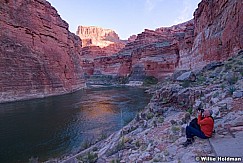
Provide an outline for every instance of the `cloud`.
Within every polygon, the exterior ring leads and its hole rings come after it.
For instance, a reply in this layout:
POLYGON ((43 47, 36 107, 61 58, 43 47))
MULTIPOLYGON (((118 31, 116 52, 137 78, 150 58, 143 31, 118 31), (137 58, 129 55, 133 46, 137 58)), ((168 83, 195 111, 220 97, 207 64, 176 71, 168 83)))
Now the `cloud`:
POLYGON ((182 23, 192 18, 192 14, 194 10, 194 8, 192 4, 191 0, 183 0, 183 8, 179 16, 175 19, 174 23, 177 24, 182 23))

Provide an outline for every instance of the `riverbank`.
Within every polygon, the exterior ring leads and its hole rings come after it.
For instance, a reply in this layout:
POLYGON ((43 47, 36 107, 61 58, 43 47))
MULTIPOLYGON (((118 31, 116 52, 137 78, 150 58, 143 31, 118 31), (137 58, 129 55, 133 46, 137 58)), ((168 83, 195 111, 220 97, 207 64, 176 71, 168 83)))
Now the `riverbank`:
MULTIPOLYGON (((227 145, 222 145, 225 141, 233 145, 237 148, 232 148, 228 153, 233 156, 234 149, 242 151, 243 144, 240 141, 237 145, 233 143, 232 137, 239 138, 242 136, 243 127, 243 110, 242 106, 243 100, 243 72, 242 68, 243 62, 243 52, 225 62, 214 62, 206 66, 201 70, 196 72, 186 71, 175 72, 170 79, 158 84, 147 92, 154 94, 149 103, 142 112, 137 115, 136 118, 120 131, 111 135, 111 136, 74 156, 66 158, 59 162, 136 162, 196 162, 195 156, 213 156, 215 157, 220 155, 219 149, 227 151, 227 145), (212 109, 215 122, 215 133, 213 137, 208 140, 196 139, 194 144, 185 149, 181 144, 185 139, 185 128, 189 121, 194 117, 198 106, 207 109, 212 109), (220 143, 221 138, 224 141, 220 143)), ((236 156, 243 157, 242 155, 236 156)))

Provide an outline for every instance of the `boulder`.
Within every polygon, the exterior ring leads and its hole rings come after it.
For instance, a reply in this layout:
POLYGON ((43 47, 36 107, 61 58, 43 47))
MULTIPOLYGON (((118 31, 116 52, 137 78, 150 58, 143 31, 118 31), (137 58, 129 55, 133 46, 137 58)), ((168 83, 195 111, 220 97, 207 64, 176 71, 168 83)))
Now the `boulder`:
POLYGON ((202 70, 205 71, 211 70, 215 69, 215 68, 223 65, 223 63, 222 62, 218 62, 214 61, 208 64, 204 67, 203 68, 202 70))
POLYGON ((175 81, 178 77, 182 75, 184 73, 189 71, 187 70, 177 70, 172 74, 171 79, 175 81))
POLYGON ((195 75, 192 71, 189 71, 184 73, 178 77, 177 78, 176 80, 179 81, 195 81, 196 80, 196 76, 195 75))

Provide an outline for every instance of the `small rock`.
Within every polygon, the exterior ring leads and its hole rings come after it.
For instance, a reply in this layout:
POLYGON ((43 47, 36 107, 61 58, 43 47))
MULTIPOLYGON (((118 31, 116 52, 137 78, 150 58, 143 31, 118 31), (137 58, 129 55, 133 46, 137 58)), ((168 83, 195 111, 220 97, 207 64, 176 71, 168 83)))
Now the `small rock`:
POLYGON ((231 126, 230 131, 236 132, 234 131, 243 131, 243 126, 239 126, 235 127, 232 127, 231 126))
POLYGON ((173 125, 177 124, 178 123, 174 120, 172 120, 169 122, 173 125))
POLYGON ((234 92, 233 93, 233 98, 241 98, 243 96, 243 92, 241 91, 236 91, 234 92))
POLYGON ((156 148, 153 150, 157 153, 161 152, 160 151, 160 149, 156 148))
POLYGON ((151 151, 152 147, 151 148, 151 144, 150 142, 146 150, 147 151, 151 151))
POLYGON ((229 133, 225 131, 221 134, 226 135, 229 133))
POLYGON ((213 111, 212 117, 213 116, 214 117, 218 117, 220 108, 221 107, 217 106, 210 109, 213 111))
POLYGON ((202 101, 198 100, 196 100, 194 106, 193 105, 194 109, 198 110, 196 109, 201 108, 202 104, 202 101))
POLYGON ((216 106, 220 107, 219 108, 219 110, 223 111, 221 110, 227 110, 227 103, 222 103, 216 106))
POLYGON ((211 100, 212 104, 216 104, 219 100, 219 98, 211 98, 211 100))
POLYGON ((235 127, 236 126, 243 126, 243 116, 239 116, 241 117, 238 117, 234 120, 233 121, 231 125, 235 127))

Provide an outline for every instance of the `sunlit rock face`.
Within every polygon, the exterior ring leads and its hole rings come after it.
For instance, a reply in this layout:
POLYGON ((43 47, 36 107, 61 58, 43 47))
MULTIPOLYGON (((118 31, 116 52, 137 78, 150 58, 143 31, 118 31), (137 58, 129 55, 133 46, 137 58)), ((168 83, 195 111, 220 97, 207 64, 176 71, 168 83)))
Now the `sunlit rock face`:
MULTIPOLYGON (((194 19, 187 22, 170 27, 160 28, 153 30, 145 29, 145 31, 140 34, 132 36, 128 39, 126 46, 115 55, 124 56, 130 55, 132 61, 129 67, 131 74, 138 66, 142 76, 153 76, 159 79, 161 79, 171 74, 176 70, 183 69, 199 69, 213 61, 222 61, 238 53, 239 49, 243 49, 243 2, 240 0, 224 0, 220 1, 216 0, 203 0, 199 5, 194 14, 194 19)), ((117 67, 112 74, 118 73, 119 66, 118 64, 114 63, 117 67)), ((104 65, 109 66, 104 61, 104 65)), ((109 65, 113 66, 111 62, 109 65)), ((94 68, 98 69, 99 67, 94 68)))
MULTIPOLYGON (((79 26, 76 33, 81 39, 82 41, 82 53, 81 53, 83 60, 82 58, 81 64, 83 68, 85 75, 89 76, 94 74, 94 72, 98 72, 96 71, 102 72, 104 69, 104 74, 107 74, 107 72, 111 72, 111 74, 118 73, 114 68, 103 68, 108 66, 108 62, 103 62, 103 66, 97 58, 104 57, 113 56, 111 55, 115 54, 125 47, 125 45, 127 41, 124 41, 120 40, 118 35, 114 31, 110 29, 106 29, 98 27, 90 26, 79 26), (97 66, 101 66, 99 71, 99 67, 97 66)), ((115 58, 109 59, 115 62, 113 66, 109 61, 109 65, 112 65, 112 67, 116 67, 115 66, 117 62, 121 62, 121 59, 117 59, 120 61, 114 61, 114 59, 115 58)))
POLYGON ((123 41, 119 39, 119 37, 113 30, 109 29, 104 29, 99 27, 91 26, 79 26, 76 33, 80 38, 82 41, 82 48, 83 46, 82 53, 83 57, 90 59, 93 59, 97 57, 106 56, 110 56, 118 52, 123 48, 125 47, 125 45, 126 41, 123 41))
POLYGON ((131 36, 128 40, 126 46, 119 51, 114 53, 110 53, 110 57, 104 49, 97 46, 88 46, 83 48, 82 54, 85 59, 82 63, 83 68, 84 67, 86 75, 92 75, 96 73, 107 75, 128 76, 136 71, 137 79, 143 79, 138 76, 153 76, 159 79, 163 79, 164 77, 169 75, 173 73, 175 69, 179 66, 181 60, 185 56, 180 56, 180 52, 183 51, 187 52, 191 49, 194 37, 194 27, 193 20, 177 25, 171 27, 161 28, 154 30, 145 29, 145 31, 140 34, 131 36), (92 71, 92 66, 94 67, 92 71))
POLYGON ((218 60, 224 60, 231 56, 238 53, 239 49, 243 49, 243 0, 202 0, 197 9, 194 13, 195 25, 195 40, 193 43, 192 52, 191 50, 192 55, 189 60, 191 60, 191 68, 200 68, 206 64, 212 61, 218 60))
POLYGON ((101 48, 109 46, 111 44, 121 42, 118 36, 114 31, 110 29, 106 29, 94 26, 79 26, 76 33, 83 41, 84 42, 83 46, 91 46, 89 45, 97 46, 101 47, 101 48))
POLYGON ((0 72, 0 102, 19 100, 61 94, 71 92, 81 88, 84 86, 83 71, 80 65, 81 57, 81 49, 82 43, 79 37, 69 32, 67 23, 61 19, 56 10, 45 0, 15 0, 0 0, 0 72))
POLYGON ((82 43, 82 47, 90 47, 88 48, 84 48, 84 53, 88 54, 89 53, 97 53, 96 57, 105 56, 109 56, 115 53, 116 53, 125 46, 125 42, 119 39, 119 37, 113 30, 109 29, 104 29, 99 27, 91 26, 79 26, 76 33, 81 39, 83 44, 82 43))

